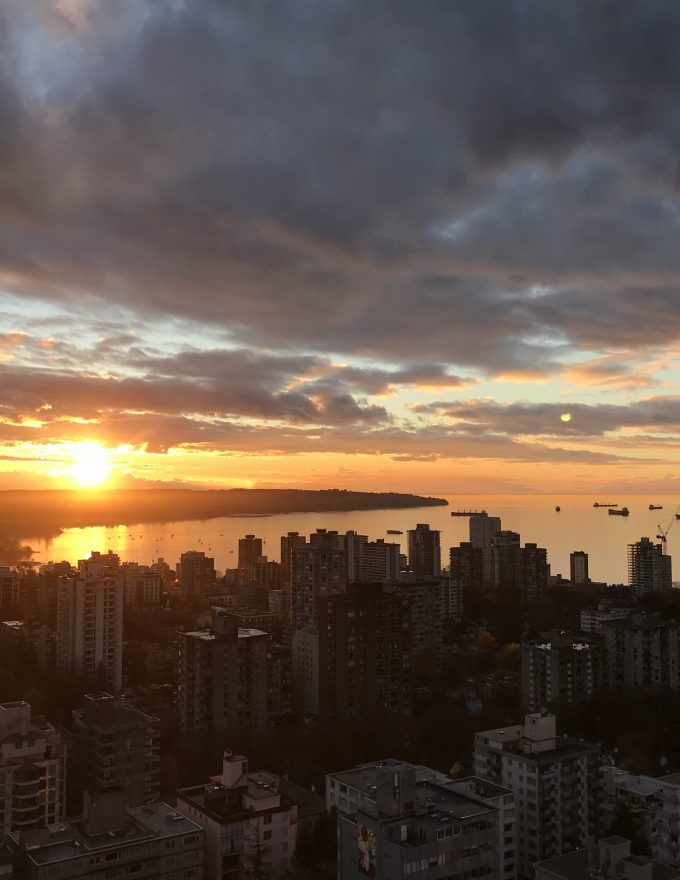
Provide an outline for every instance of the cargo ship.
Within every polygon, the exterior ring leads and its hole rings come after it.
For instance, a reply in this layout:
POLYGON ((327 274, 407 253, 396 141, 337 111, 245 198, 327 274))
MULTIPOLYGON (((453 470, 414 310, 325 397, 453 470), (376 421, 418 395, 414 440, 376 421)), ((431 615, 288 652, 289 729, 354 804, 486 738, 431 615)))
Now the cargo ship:
POLYGON ((403 531, 394 529, 386 529, 386 534, 400 535, 403 534, 403 531))
POLYGON ((626 507, 619 509, 609 509, 608 511, 609 515, 623 516, 626 517, 629 515, 629 509, 626 507))
POLYGON ((609 503, 595 502, 593 505, 594 508, 611 508, 618 507, 618 504, 614 503, 609 503))
POLYGON ((663 505, 659 505, 649 504, 648 510, 649 508, 650 512, 652 510, 659 510, 663 509, 663 505))

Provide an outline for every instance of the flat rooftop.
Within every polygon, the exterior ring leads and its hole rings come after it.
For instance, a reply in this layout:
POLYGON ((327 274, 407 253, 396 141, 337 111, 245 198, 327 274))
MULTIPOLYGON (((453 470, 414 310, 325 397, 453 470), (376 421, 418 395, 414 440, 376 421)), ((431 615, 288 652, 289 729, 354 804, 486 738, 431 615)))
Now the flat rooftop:
POLYGON ((376 770, 380 768, 397 771, 401 769, 415 768, 416 783, 431 779, 444 783, 451 781, 447 775, 421 765, 415 765, 395 759, 390 758, 380 761, 361 765, 350 770, 327 774, 327 777, 357 789, 374 800, 376 787, 376 770))
MULTIPOLYGON (((551 858, 537 863, 537 867, 565 880, 587 880, 595 874, 589 861, 593 857, 589 855, 593 848, 587 848, 551 858)), ((627 863, 638 868, 651 862, 652 868, 652 880, 676 880, 680 875, 679 870, 648 859, 634 856, 628 856, 621 859, 620 863, 627 863)), ((606 838, 606 841, 627 842, 622 838, 606 838)))
POLYGON ((202 832, 201 827, 164 802, 130 809, 124 825, 116 830, 95 834, 88 834, 85 830, 83 821, 54 825, 22 833, 20 845, 15 832, 11 835, 17 844, 36 865, 47 865, 119 848, 121 844, 132 844, 148 839, 154 841, 194 832, 202 832))

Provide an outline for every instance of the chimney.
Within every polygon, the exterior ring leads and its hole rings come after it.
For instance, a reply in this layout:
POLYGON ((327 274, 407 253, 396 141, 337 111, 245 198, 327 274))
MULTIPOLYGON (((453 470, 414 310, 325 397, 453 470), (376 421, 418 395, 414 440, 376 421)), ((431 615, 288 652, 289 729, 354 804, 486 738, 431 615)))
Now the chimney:
POLYGON ((248 782, 248 761, 246 757, 242 755, 235 755, 229 750, 225 750, 223 754, 223 765, 222 782, 223 786, 229 789, 246 786, 248 782))

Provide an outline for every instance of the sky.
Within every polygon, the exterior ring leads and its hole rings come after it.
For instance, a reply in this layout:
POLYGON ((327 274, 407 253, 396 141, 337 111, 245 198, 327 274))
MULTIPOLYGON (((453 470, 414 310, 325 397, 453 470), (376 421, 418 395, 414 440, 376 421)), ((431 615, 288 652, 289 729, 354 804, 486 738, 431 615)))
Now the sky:
POLYGON ((277 4, 254 0, 6 0, 0 9, 0 488, 55 488, 104 481, 103 486, 329 486, 428 493, 680 492, 678 464, 680 413, 680 4, 671 0, 456 0, 289 0, 277 4))

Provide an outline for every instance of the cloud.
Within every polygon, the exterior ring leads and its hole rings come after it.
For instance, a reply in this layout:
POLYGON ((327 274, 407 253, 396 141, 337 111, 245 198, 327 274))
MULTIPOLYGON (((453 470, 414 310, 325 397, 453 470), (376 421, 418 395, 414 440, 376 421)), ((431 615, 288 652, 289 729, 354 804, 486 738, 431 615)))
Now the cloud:
POLYGON ((490 5, 436 3, 421 9, 407 2, 313 4, 296 0, 277 10, 205 0, 190 4, 88 2, 51 10, 43 4, 11 3, 6 13, 6 53, 0 97, 4 246, 0 254, 4 284, 22 295, 105 303, 113 297, 146 317, 171 314, 216 323, 250 345, 314 345, 319 351, 434 359, 497 371, 551 364, 550 338, 563 344, 662 343, 680 336, 677 233, 678 130, 675 109, 679 72, 671 60, 680 30, 680 11, 660 0, 617 3, 580 0, 566 5, 497 0, 490 5), (548 292, 537 300, 537 284, 548 292))
POLYGON ((410 0, 291 1, 282 5, 84 0, 24 3, 12 0, 3 8, 0 49, 0 282, 13 314, 0 339, 0 438, 76 438, 84 429, 111 442, 124 440, 162 451, 178 445, 227 451, 359 451, 424 462, 440 456, 548 461, 614 461, 603 442, 622 432, 670 434, 680 426, 677 397, 661 395, 624 404, 624 394, 666 386, 680 344, 680 126, 678 119, 680 8, 661 0, 574 0, 566 5, 534 0, 413 4, 410 0), (502 382, 504 401, 515 384, 531 383, 533 395, 556 395, 543 403, 427 400, 480 385, 480 395, 502 382), (559 391, 566 382, 590 401, 566 403, 559 391), (424 420, 413 425, 401 415, 407 406, 424 420))
POLYGON ((433 415, 450 419, 467 430, 498 431, 517 436, 556 437, 594 437, 625 429, 641 429, 662 434, 680 432, 680 397, 668 395, 651 397, 636 401, 628 405, 616 404, 589 405, 575 402, 543 403, 514 403, 505 405, 489 400, 441 401, 414 407, 414 411, 422 415, 433 415), (561 421, 561 415, 565 412, 572 414, 570 421, 561 421))

